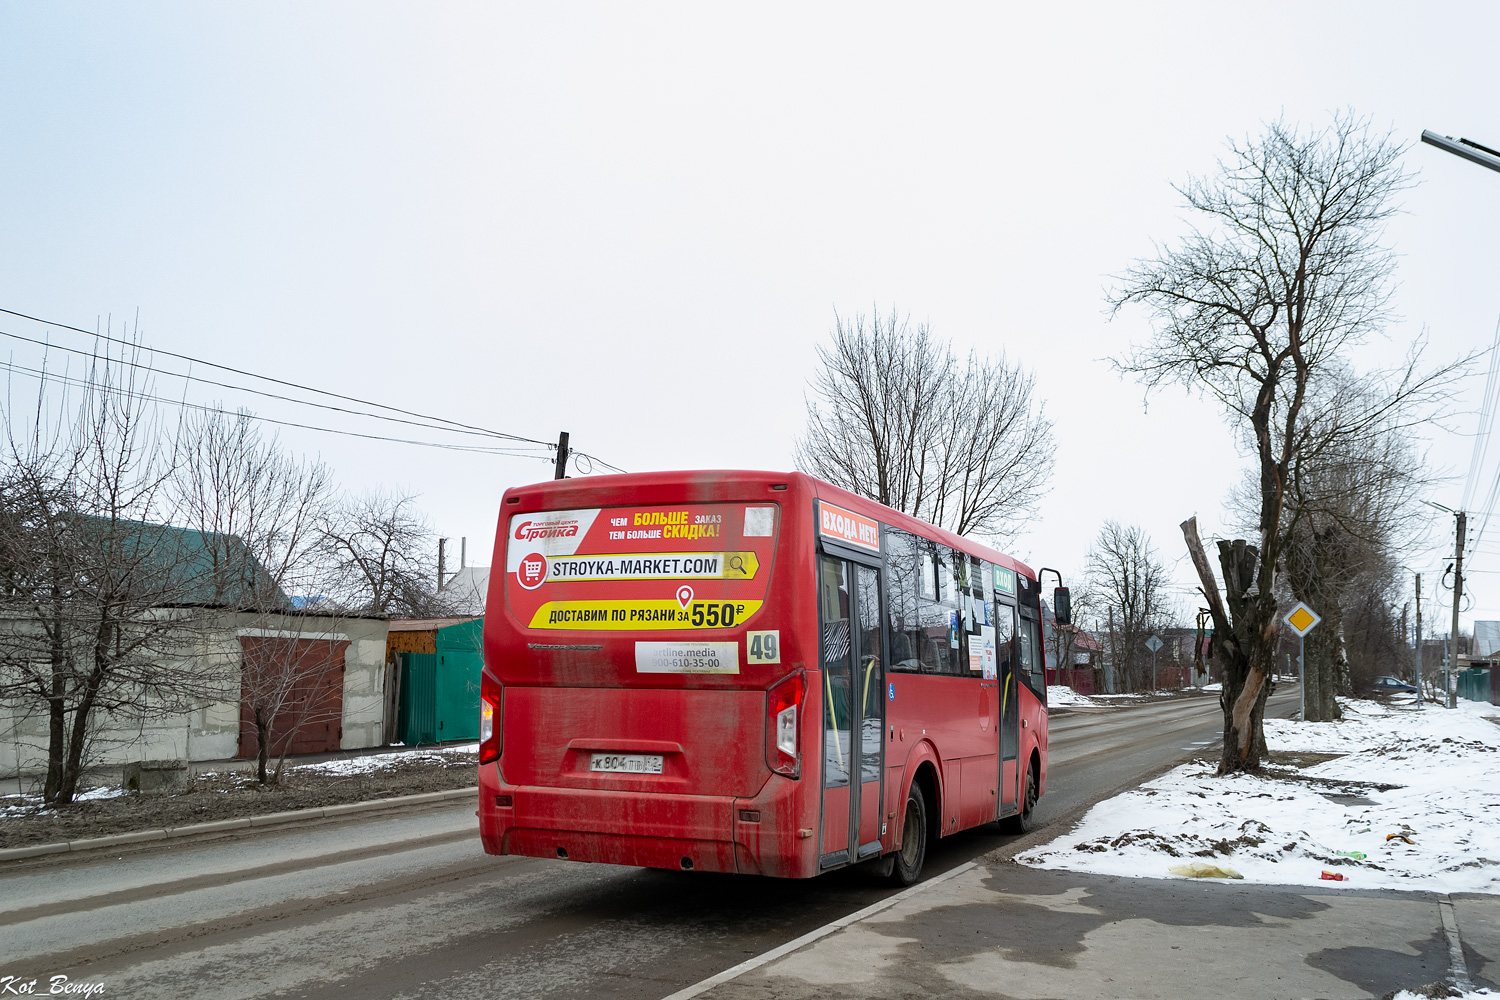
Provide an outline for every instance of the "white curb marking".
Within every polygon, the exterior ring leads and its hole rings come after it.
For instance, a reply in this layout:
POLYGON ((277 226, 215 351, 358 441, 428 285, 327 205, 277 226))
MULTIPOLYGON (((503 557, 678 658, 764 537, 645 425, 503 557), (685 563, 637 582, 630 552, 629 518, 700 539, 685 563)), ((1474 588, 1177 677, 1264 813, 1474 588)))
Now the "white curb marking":
POLYGON ((1445 894, 1437 901, 1448 946, 1451 969, 1451 977, 1456 987, 1466 994, 1472 992, 1474 988, 1468 973, 1456 919, 1456 912, 1450 896, 1445 894))

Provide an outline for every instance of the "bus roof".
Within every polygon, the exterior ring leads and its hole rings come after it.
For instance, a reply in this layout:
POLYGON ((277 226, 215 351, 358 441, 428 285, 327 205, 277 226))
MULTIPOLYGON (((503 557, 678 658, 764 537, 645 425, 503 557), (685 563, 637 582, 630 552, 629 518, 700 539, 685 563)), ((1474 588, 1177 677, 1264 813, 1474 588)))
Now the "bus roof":
POLYGON ((746 470, 687 470, 603 475, 540 482, 506 490, 502 503, 502 518, 506 504, 521 503, 526 510, 678 502, 688 499, 698 502, 733 499, 742 489, 765 489, 775 485, 796 486, 811 495, 901 529, 920 534, 1034 579, 1037 575, 1029 566, 984 544, 953 533, 800 472, 781 472, 746 470))

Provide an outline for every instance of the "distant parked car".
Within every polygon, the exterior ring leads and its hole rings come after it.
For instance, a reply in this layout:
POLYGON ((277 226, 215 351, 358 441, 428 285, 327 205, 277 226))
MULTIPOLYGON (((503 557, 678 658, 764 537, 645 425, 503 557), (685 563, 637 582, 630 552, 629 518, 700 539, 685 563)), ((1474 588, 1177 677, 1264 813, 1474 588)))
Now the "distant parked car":
POLYGON ((1402 681, 1395 677, 1389 675, 1377 677, 1373 686, 1376 693, 1391 694, 1414 694, 1418 692, 1418 688, 1402 681))

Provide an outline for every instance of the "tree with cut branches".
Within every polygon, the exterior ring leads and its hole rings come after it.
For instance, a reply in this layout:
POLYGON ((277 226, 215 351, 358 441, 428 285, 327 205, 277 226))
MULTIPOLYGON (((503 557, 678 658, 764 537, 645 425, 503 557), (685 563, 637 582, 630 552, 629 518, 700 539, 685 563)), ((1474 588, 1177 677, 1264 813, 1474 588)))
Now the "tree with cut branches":
POLYGON ((811 383, 806 429, 796 446, 797 467, 836 485, 956 532, 1008 538, 1035 513, 1053 469, 1052 425, 1036 392, 1033 375, 1004 356, 957 355, 949 344, 936 340, 926 324, 914 324, 894 311, 886 315, 836 317, 831 344, 817 347, 820 366, 811 383))
MULTIPOLYGON (((1394 254, 1383 242, 1386 223, 1397 210, 1395 197, 1412 182, 1399 161, 1403 147, 1388 134, 1374 133, 1367 123, 1345 112, 1325 128, 1309 131, 1277 120, 1258 137, 1232 142, 1216 176, 1191 179, 1179 188, 1196 225, 1186 236, 1129 269, 1109 297, 1115 311, 1138 305, 1149 314, 1153 335, 1116 362, 1120 370, 1139 378, 1150 391, 1172 383, 1209 394, 1248 441, 1255 460, 1256 534, 1254 540, 1220 541, 1218 559, 1224 597, 1198 537, 1195 518, 1184 523, 1184 534, 1214 621, 1214 651, 1223 668, 1224 743, 1219 772, 1258 771, 1264 738, 1262 723, 1279 625, 1276 595, 1288 544, 1285 516, 1288 489, 1308 421, 1309 396, 1332 373, 1343 370, 1351 349, 1380 333, 1389 321, 1394 254)), ((1421 376, 1417 386, 1431 388, 1430 376, 1421 376)))

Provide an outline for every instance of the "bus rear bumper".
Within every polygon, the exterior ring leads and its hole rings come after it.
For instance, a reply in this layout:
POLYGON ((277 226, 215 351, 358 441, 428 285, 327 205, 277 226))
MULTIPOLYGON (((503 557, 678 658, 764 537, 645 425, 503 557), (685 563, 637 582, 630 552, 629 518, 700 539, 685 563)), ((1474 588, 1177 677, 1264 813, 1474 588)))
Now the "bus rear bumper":
POLYGON ((516 855, 669 869, 800 877, 817 874, 816 845, 810 830, 795 829, 796 801, 801 783, 778 779, 770 781, 755 798, 609 791, 536 786, 515 786, 481 780, 480 835, 487 854, 516 855))

